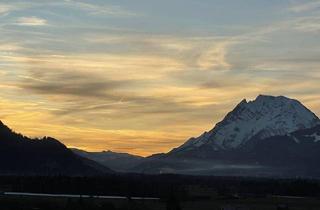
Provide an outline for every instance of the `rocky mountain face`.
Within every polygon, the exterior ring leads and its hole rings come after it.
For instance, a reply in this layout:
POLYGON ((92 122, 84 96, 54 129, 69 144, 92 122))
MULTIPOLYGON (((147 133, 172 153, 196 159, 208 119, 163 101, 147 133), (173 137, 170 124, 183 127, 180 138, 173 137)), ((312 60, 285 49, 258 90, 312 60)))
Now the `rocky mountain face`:
POLYGON ((76 155, 64 145, 54 138, 46 137, 39 139, 31 139, 20 134, 14 132, 0 121, 0 174, 15 175, 47 175, 51 176, 58 175, 70 175, 74 176, 91 175, 101 175, 105 173, 111 173, 111 170, 91 160, 76 155))

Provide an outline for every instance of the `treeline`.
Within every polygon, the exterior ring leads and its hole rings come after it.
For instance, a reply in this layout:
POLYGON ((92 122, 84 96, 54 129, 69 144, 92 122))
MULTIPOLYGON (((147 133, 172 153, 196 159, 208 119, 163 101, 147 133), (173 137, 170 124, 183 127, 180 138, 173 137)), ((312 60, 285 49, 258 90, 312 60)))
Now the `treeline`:
POLYGON ((300 196, 310 196, 315 197, 320 196, 320 184, 319 180, 303 179, 279 179, 257 178, 235 177, 215 177, 195 176, 173 175, 153 175, 131 174, 114 174, 101 177, 76 177, 54 176, 56 177, 4 176, 0 177, 0 191, 29 192, 40 193, 94 195, 116 195, 130 197, 134 196, 147 197, 155 197, 166 198, 173 195, 183 198, 187 198, 190 193, 190 186, 197 186, 211 189, 219 195, 232 195, 236 194, 241 195, 271 195, 300 196))

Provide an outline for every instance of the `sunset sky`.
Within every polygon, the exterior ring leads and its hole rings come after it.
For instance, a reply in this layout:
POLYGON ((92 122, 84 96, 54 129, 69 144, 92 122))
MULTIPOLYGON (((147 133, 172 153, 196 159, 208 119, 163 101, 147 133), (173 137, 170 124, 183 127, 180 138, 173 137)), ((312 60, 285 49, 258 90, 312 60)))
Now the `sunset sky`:
POLYGON ((298 99, 319 116, 320 108, 320 1, 286 0, 110 0, 72 0, 58 1, 32 0, 28 1, 0 0, 0 120, 15 130, 31 137, 52 136, 60 140, 69 147, 76 147, 90 151, 110 150, 145 155, 167 151, 180 145, 190 137, 199 135, 206 130, 210 129, 229 111, 244 98, 251 100, 260 94, 283 95, 298 99))

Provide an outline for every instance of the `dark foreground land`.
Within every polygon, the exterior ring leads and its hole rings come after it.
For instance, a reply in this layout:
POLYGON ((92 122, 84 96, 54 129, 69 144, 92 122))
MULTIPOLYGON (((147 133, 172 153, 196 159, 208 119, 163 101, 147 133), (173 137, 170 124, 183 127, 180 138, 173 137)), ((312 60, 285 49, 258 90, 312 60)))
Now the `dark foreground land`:
POLYGON ((222 210, 274 210, 280 209, 309 210, 320 210, 320 183, 318 180, 286 179, 248 178, 238 177, 203 177, 172 175, 144 175, 128 174, 126 175, 110 175, 102 177, 14 177, 11 176, 0 177, 0 210, 64 210, 74 209, 91 210, 134 209, 141 210, 166 209, 175 210, 179 209, 186 210, 192 209, 201 210, 222 210), (19 192, 37 193, 39 194, 22 194, 19 192))

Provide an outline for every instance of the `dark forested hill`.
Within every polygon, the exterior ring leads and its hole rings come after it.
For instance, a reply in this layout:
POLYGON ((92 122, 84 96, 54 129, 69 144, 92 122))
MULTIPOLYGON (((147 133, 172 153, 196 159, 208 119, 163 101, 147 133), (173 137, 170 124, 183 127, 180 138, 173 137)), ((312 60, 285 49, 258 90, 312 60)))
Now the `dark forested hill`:
POLYGON ((97 175, 111 172, 111 170, 91 160, 86 159, 75 154, 71 151, 63 144, 54 138, 46 137, 39 139, 31 139, 20 134, 14 132, 0 121, 0 174, 4 174, 27 175, 31 174, 38 175, 93 175, 97 175))

